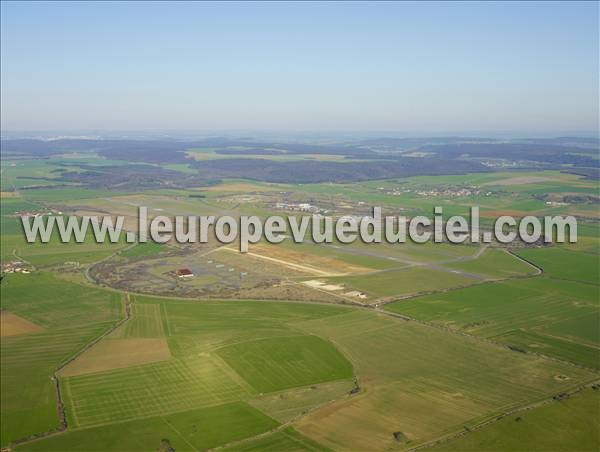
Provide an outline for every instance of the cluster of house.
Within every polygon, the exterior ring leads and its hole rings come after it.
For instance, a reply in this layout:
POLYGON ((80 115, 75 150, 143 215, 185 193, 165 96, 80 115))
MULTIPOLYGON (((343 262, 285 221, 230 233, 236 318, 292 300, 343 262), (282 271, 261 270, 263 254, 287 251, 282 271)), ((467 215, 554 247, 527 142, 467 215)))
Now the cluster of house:
POLYGON ((44 212, 24 211, 20 212, 16 212, 15 215, 16 217, 31 218, 29 217, 34 218, 43 216, 48 215, 62 215, 63 213, 62 211, 58 211, 50 210, 52 211, 44 212))
POLYGON ((483 192, 477 188, 446 188, 444 189, 435 189, 427 190, 415 191, 416 194, 423 196, 453 196, 457 197, 470 196, 475 196, 479 195, 490 196, 493 192, 483 192))
MULTIPOLYGON (((478 195, 489 196, 493 193, 489 191, 485 192, 476 187, 449 187, 445 188, 438 188, 426 190, 414 190, 415 194, 428 197, 435 196, 450 196, 455 197, 476 196, 478 195)), ((385 195, 400 196, 404 194, 414 192, 410 189, 392 188, 394 189, 386 191, 385 195)), ((385 190, 385 187, 378 187, 378 190, 385 190)))
POLYGON ((545 204, 549 206, 568 206, 569 204, 570 203, 562 202, 550 201, 546 201, 545 204))
MULTIPOLYGON (((391 190, 389 190, 385 192, 386 195, 399 196, 400 196, 407 193, 411 193, 413 191, 410 189, 402 189, 394 188, 391 190)), ((377 189, 382 191, 387 189, 384 187, 377 187, 377 189)))
POLYGON ((19 261, 12 261, 7 263, 4 263, 2 267, 3 273, 16 273, 29 274, 31 271, 26 263, 19 261))
POLYGON ((277 209, 294 211, 303 212, 314 213, 318 213, 322 212, 322 209, 309 203, 304 203, 282 202, 278 202, 273 206, 277 209))
POLYGON ((527 166, 531 166, 533 162, 523 161, 517 161, 498 159, 490 159, 486 160, 480 160, 480 163, 487 167, 500 168, 511 168, 527 166))

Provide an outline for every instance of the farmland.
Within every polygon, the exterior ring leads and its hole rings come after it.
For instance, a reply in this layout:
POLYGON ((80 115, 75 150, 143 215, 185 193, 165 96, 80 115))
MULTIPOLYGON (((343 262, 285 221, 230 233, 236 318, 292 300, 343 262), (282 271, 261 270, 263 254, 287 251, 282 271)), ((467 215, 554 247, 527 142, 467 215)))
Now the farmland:
POLYGON ((105 331, 121 317, 120 295, 68 283, 48 274, 29 275, 14 275, 8 280, 2 282, 2 312, 9 312, 33 323, 38 327, 15 335, 3 337, 1 342, 2 398, 1 412, 2 416, 2 443, 53 429, 59 426, 56 409, 56 397, 53 384, 50 378, 56 368, 90 341, 105 331))
POLYGON ((568 246, 537 248, 518 250, 519 255, 543 270, 543 277, 489 284, 421 297, 390 304, 386 309, 449 328, 484 337, 523 350, 552 356, 596 369, 600 368, 600 321, 599 312, 600 288, 598 284, 599 262, 597 248, 578 249, 568 246))
MULTIPOLYGON (((219 172, 238 157, 199 147, 192 151, 197 160, 139 164, 90 153, 80 156, 21 159, 3 170, 2 221, 2 264, 18 262, 27 272, 5 274, 2 281, 2 447, 24 450, 199 450, 222 447, 226 450, 401 450, 424 446, 441 449, 506 450, 525 443, 528 447, 597 450, 594 426, 600 415, 593 405, 598 391, 590 388, 599 378, 600 351, 597 212, 593 200, 597 182, 553 169, 433 175, 402 175, 380 180, 345 180, 341 182, 279 183, 261 169, 261 181, 227 176, 217 180, 196 179, 200 165, 210 161, 219 172), (207 244, 125 244, 99 244, 87 237, 83 244, 61 243, 55 235, 49 243, 26 244, 18 215, 23 212, 58 215, 124 215, 126 229, 137 233, 137 209, 143 204, 155 215, 294 215, 302 202, 327 215, 368 215, 375 204, 391 215, 431 214, 434 205, 444 206, 444 219, 480 204, 484 228, 497 214, 580 214, 579 242, 559 245, 416 243, 318 243, 314 241, 252 244, 248 254, 237 253, 237 244, 223 245, 211 236, 207 244), (566 439, 538 436, 559 421, 571 429, 566 439), (120 183, 118 191, 100 182, 103 177, 120 183), (177 270, 190 269, 192 278, 178 278, 177 270), (100 175, 79 178, 83 171, 100 175), (135 188, 128 179, 140 177, 135 188)), ((271 165, 317 161, 355 168, 359 155, 287 153, 266 156, 271 165)), ((249 154, 248 159, 260 161, 261 154, 249 154)), ((370 154, 372 163, 384 160, 370 154)))
POLYGON ((597 284, 600 271, 600 261, 597 253, 575 252, 558 248, 551 249, 536 249, 520 251, 520 255, 544 268, 547 274, 553 278, 584 282, 585 283, 597 284))
POLYGON ((109 449, 124 450, 153 450, 161 446, 161 440, 166 439, 179 450, 190 451, 207 449, 228 442, 256 435, 275 427, 277 423, 243 403, 233 403, 214 407, 196 409, 182 413, 169 415, 82 430, 78 430, 42 441, 32 443, 18 449, 25 450, 76 451, 80 449, 102 451, 109 449))
POLYGON ((370 312, 353 312, 334 318, 302 322, 297 326, 311 333, 324 335, 346 353, 354 365, 364 391, 356 397, 341 400, 314 412, 298 421, 298 431, 331 448, 375 447, 379 449, 401 445, 394 438, 393 432, 401 431, 405 446, 413 445, 472 426, 514 406, 514 400, 535 401, 554 391, 565 389, 579 379, 595 378, 594 374, 567 365, 534 358, 456 335, 449 335, 436 329, 411 322, 401 321, 370 312), (445 414, 431 419, 431 410, 445 414), (556 375, 565 375, 568 380, 556 380, 556 375))
POLYGON ((228 346, 219 350, 219 356, 225 360, 238 374, 244 375, 247 382, 257 391, 261 393, 274 391, 332 380, 352 378, 352 368, 349 362, 340 355, 333 346, 314 336, 272 338, 228 346))
MULTIPOLYGON (((94 440, 94 448, 103 449, 125 429, 129 432, 125 444, 141 445, 158 437, 144 434, 154 424, 178 448, 197 447, 193 436, 180 438, 170 428, 181 431, 172 419, 192 419, 206 411, 241 406, 258 416, 257 407, 286 422, 305 412, 292 424, 299 434, 274 432, 255 444, 288 442, 337 448, 360 445, 359 437, 387 448, 396 444, 392 433, 400 429, 406 436, 408 445, 426 441, 438 435, 451 433, 465 425, 474 425, 523 402, 534 402, 596 378, 591 372, 555 362, 516 353, 417 324, 370 311, 336 306, 273 302, 226 302, 198 303, 181 300, 135 298, 131 319, 98 343, 122 340, 111 337, 135 322, 137 312, 144 326, 136 327, 133 334, 158 337, 165 334, 174 356, 163 362, 139 364, 126 368, 85 372, 60 378, 71 432, 32 443, 31 448, 68 449, 80 439, 87 441, 94 440), (431 406, 450 415, 447 421, 432 424, 426 420, 431 406), (145 320, 150 311, 159 315, 162 329, 145 320), (348 396, 353 375, 358 377, 359 392, 348 396), (303 389, 317 394, 311 398, 298 396, 303 389), (297 408, 299 400, 307 399, 314 404, 297 408), (434 371, 442 365, 444 373, 434 371)), ((270 417, 251 422, 240 415, 241 433, 235 428, 217 440, 217 444, 231 443, 276 428, 278 421, 270 417)), ((250 448, 255 443, 243 441, 233 448, 250 448)), ((203 441, 210 441, 210 437, 199 435, 203 441)))
POLYGON ((577 444, 578 450, 593 450, 598 448, 600 433, 596 419, 600 395, 597 391, 588 389, 559 404, 547 405, 528 412, 519 413, 508 417, 488 428, 484 428, 460 439, 441 444, 431 450, 440 451, 462 451, 530 449, 538 448, 543 450, 568 451, 573 449, 573 444, 577 444), (554 425, 561 425, 560 434, 555 434, 554 425))
POLYGON ((0 452, 600 452, 600 105, 598 45, 600 1, 424 1, 72 1, 0 0, 0 452))
POLYGON ((139 418, 148 417, 160 410, 167 412, 185 411, 197 407, 219 405, 240 399, 246 391, 224 372, 214 360, 198 358, 172 361, 104 372, 68 377, 63 380, 63 390, 68 399, 69 414, 72 425, 78 427, 103 424, 116 420, 131 420, 139 418))

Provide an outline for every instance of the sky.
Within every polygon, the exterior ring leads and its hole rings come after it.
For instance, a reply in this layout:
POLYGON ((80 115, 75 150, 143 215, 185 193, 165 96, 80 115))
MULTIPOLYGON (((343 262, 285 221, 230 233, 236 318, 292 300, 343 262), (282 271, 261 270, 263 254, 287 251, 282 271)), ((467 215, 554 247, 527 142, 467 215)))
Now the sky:
POLYGON ((285 3, 101 2, 1 2, 1 130, 184 130, 359 131, 391 131, 408 135, 475 133, 480 134, 553 135, 598 132, 599 65, 599 10, 597 2, 506 3, 314 2, 285 3))

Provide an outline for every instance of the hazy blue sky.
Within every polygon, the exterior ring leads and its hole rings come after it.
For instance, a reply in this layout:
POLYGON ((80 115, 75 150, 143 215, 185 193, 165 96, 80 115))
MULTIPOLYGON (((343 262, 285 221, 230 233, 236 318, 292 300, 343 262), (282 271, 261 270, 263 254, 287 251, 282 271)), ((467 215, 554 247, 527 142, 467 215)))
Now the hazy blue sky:
POLYGON ((590 3, 276 3, 31 3, 2 1, 2 126, 4 130, 97 129, 155 129, 386 130, 411 134, 508 131, 518 134, 597 130, 598 120, 598 3, 590 3))

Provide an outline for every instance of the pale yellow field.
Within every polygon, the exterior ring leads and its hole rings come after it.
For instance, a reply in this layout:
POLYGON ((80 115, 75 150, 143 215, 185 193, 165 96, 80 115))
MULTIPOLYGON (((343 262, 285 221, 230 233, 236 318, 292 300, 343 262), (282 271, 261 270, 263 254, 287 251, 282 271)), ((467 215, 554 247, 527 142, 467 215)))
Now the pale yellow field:
POLYGON ((275 245, 270 245, 260 243, 251 245, 248 255, 253 257, 267 259, 285 266, 289 266, 317 276, 341 276, 346 274, 361 273, 368 273, 374 270, 370 268, 351 264, 340 260, 303 252, 292 250, 288 248, 275 245))
POLYGON ((264 185, 253 184, 247 183, 227 183, 223 184, 206 187, 203 187, 197 191, 218 192, 216 193, 225 192, 235 192, 244 193, 255 192, 276 191, 280 191, 281 187, 276 186, 264 185))
POLYGON ((42 331, 43 328, 27 320, 12 313, 2 310, 4 311, 0 311, 0 336, 3 337, 13 336, 42 331))
POLYGON ((532 176, 524 176, 522 177, 514 177, 486 183, 481 185, 507 186, 512 185, 523 185, 549 181, 554 180, 548 177, 532 176))
POLYGON ((14 198, 19 197, 21 196, 19 192, 14 191, 10 192, 3 191, 1 192, 0 193, 0 198, 14 198))
POLYGON ((129 339, 105 339, 96 344, 61 370, 60 375, 66 377, 129 367, 156 362, 165 361, 171 358, 171 354, 166 339, 162 338, 131 338, 129 339))

